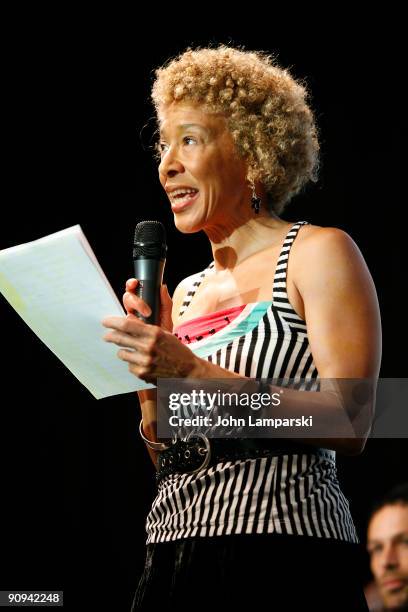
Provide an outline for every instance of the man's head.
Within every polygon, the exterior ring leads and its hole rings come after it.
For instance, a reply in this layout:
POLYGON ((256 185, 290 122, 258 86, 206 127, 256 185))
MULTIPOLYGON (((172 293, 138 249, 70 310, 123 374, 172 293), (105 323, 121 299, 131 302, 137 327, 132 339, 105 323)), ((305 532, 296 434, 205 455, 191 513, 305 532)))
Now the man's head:
POLYGON ((373 506, 368 523, 367 547, 370 558, 371 569, 386 610, 408 610, 408 483, 397 486, 373 506))

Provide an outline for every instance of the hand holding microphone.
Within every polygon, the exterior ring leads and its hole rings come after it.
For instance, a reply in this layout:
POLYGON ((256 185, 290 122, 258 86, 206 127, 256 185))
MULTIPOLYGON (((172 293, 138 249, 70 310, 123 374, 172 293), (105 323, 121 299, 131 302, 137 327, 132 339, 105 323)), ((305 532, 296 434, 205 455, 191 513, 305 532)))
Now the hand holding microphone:
POLYGON ((145 221, 136 226, 134 252, 135 278, 127 280, 123 301, 128 317, 107 317, 101 323, 112 330, 104 336, 105 341, 114 343, 123 348, 117 352, 119 358, 128 362, 129 371, 148 382, 156 384, 158 378, 200 377, 204 361, 199 358, 172 334, 172 301, 166 286, 162 286, 166 249, 164 229, 161 223, 153 221, 145 221))
POLYGON ((134 236, 133 257, 135 278, 128 280, 126 284, 126 292, 123 297, 124 306, 128 315, 134 315, 145 322, 158 325, 167 331, 172 331, 172 301, 166 285, 162 285, 167 250, 165 229, 161 222, 155 221, 142 221, 136 225, 134 236))
MULTIPOLYGON (((151 309, 147 303, 136 294, 137 286, 140 280, 133 278, 127 280, 126 285, 126 291, 123 296, 123 304, 126 311, 130 317, 139 315, 135 313, 140 313, 140 315, 146 319, 151 315, 151 309)), ((170 296, 166 285, 162 285, 160 288, 160 308, 159 321, 157 324, 166 331, 171 332, 173 327, 172 318, 172 299, 170 296)))

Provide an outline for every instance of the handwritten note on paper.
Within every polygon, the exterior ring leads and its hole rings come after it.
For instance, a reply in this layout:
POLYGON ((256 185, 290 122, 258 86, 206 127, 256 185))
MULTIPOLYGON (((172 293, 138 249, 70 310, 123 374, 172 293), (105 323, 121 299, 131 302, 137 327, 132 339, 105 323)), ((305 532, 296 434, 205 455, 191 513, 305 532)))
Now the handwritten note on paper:
POLYGON ((125 316, 125 312, 97 260, 80 226, 77 225, 34 241, 9 248, 0 251, 0 292, 33 331, 92 394, 96 399, 154 387, 129 372, 127 363, 120 360, 116 355, 118 348, 115 344, 106 342, 101 338, 107 331, 100 321, 108 315, 125 316))

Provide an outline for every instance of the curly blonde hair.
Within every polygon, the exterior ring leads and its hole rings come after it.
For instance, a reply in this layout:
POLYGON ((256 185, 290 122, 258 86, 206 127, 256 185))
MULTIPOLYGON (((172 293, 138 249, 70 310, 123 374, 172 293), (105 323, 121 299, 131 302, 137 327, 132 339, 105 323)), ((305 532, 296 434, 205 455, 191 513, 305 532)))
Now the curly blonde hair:
POLYGON ((222 113, 226 118, 228 127, 239 153, 248 163, 248 180, 259 181, 264 185, 268 198, 268 209, 271 215, 281 213, 292 198, 310 181, 317 182, 319 163, 319 140, 313 112, 307 102, 310 95, 304 80, 297 80, 286 70, 277 65, 274 57, 262 51, 249 51, 220 44, 217 48, 188 48, 176 58, 170 59, 161 67, 155 70, 155 78, 152 88, 152 99, 156 112, 174 102, 186 101, 203 105, 208 112, 222 113))

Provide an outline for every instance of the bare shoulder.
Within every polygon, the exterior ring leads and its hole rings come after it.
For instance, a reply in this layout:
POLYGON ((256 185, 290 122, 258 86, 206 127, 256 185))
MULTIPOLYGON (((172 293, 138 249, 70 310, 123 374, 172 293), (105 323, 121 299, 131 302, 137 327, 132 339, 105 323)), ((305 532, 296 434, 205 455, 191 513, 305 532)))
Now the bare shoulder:
POLYGON ((358 247, 350 235, 342 229, 334 227, 325 227, 310 224, 303 226, 292 246, 294 255, 292 265, 294 269, 297 287, 300 285, 301 279, 305 280, 317 270, 324 266, 333 266, 335 261, 343 260, 344 264, 348 263, 363 264, 364 260, 358 247))
POLYGON ((345 231, 339 228, 333 227, 326 227, 312 225, 308 226, 304 226, 303 230, 299 235, 298 251, 302 258, 319 257, 333 255, 337 254, 342 255, 350 254, 354 253, 354 256, 361 257, 361 252, 351 236, 345 231))
POLYGON ((310 248, 321 246, 324 242, 333 239, 353 240, 343 229, 332 227, 325 227, 316 225, 308 224, 303 226, 296 239, 295 244, 300 245, 301 244, 305 247, 310 248))

